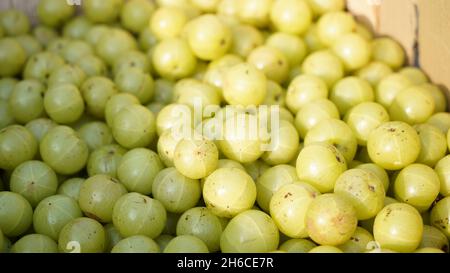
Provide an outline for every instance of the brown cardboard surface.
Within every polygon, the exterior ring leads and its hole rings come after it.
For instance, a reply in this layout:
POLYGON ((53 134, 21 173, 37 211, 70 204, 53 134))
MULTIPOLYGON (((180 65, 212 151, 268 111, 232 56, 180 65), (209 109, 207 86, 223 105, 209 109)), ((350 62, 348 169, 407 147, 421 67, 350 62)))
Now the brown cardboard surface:
POLYGON ((370 28, 375 34, 382 36, 389 36, 397 40, 404 48, 408 59, 408 63, 412 64, 416 64, 416 42, 417 20, 415 4, 415 0, 347 0, 347 7, 357 18, 361 22, 370 28))
POLYGON ((441 86, 446 88, 448 101, 450 102, 450 93, 448 92, 450 89, 450 0, 418 0, 419 14, 419 64, 427 73, 433 82, 441 86))
POLYGON ((347 0, 347 8, 356 16, 358 20, 369 26, 377 35, 384 35, 391 36, 402 44, 408 57, 409 64, 420 66, 428 75, 433 82, 439 85, 446 91, 448 100, 450 104, 450 0, 347 0))

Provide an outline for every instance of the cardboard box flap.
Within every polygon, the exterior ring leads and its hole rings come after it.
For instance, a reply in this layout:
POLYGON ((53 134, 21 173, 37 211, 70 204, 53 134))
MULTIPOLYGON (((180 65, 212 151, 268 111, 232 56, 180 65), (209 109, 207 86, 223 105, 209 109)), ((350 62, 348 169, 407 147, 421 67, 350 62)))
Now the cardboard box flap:
POLYGON ((419 14, 419 31, 418 35, 419 45, 419 65, 428 75, 433 83, 437 84, 447 91, 447 98, 450 99, 450 93, 448 92, 450 89, 450 0, 418 0, 419 14))

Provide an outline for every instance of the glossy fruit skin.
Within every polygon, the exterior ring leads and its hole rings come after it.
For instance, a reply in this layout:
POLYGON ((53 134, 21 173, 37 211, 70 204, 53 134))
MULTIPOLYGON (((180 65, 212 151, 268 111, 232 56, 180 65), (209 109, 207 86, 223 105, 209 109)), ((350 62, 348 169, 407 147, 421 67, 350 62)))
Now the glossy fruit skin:
POLYGON ((204 60, 213 60, 222 56, 227 52, 231 45, 232 39, 231 31, 229 29, 216 15, 202 15, 189 22, 187 37, 188 42, 192 50, 197 57, 204 60))
POLYGON ((20 164, 24 162, 33 159, 37 152, 37 142, 29 130, 22 126, 16 125, 11 125, 0 130, 0 168, 7 170, 12 170, 20 164))
POLYGON ((87 145, 90 151, 92 151, 102 147, 106 145, 110 145, 114 142, 111 130, 106 124, 107 123, 96 121, 88 122, 81 126, 77 131, 77 132, 80 137, 87 145))
POLYGON ((259 207, 265 212, 269 213, 270 207, 270 203, 273 196, 282 186, 292 183, 298 180, 297 172, 295 167, 288 165, 283 164, 272 167, 268 169, 256 180, 257 198, 257 202, 259 207))
POLYGON ((58 243, 59 251, 69 253, 73 251, 79 251, 79 253, 101 253, 105 250, 106 237, 104 229, 102 225, 93 219, 84 217, 80 217, 72 220, 65 225, 62 229, 59 236, 58 243))
POLYGON ((0 60, 2 64, 0 71, 0 77, 9 77, 17 75, 20 72, 26 61, 26 53, 17 40, 12 38, 5 38, 0 41, 0 60))
POLYGON ((423 229, 423 233, 422 240, 419 247, 417 248, 430 248, 428 247, 440 249, 447 253, 448 253, 449 249, 449 243, 447 238, 444 233, 437 228, 433 226, 428 225, 424 225, 423 229))
POLYGON ((356 154, 357 145, 357 141, 351 129, 344 121, 336 119, 327 119, 323 120, 309 130, 304 140, 305 146, 318 142, 324 142, 335 146, 342 154, 347 162, 351 162, 356 154))
POLYGON ((405 89, 412 86, 412 82, 405 76, 398 73, 393 73, 386 76, 380 80, 376 87, 375 92, 375 100, 386 108, 388 109, 391 105, 399 93, 405 89))
POLYGON ((69 64, 70 65, 64 65, 60 66, 51 73, 49 78, 48 79, 48 86, 53 86, 61 84, 72 84, 79 88, 84 81, 86 77, 86 76, 83 70, 77 66, 69 64))
POLYGON ((136 148, 129 151, 123 155, 117 167, 117 176, 121 183, 131 192, 137 192, 143 194, 151 194, 152 188, 153 180, 160 170, 162 170, 163 166, 157 154, 149 149, 143 148, 136 148))
POLYGON ((270 149, 263 154, 261 158, 267 163, 272 165, 285 164, 289 163, 297 155, 299 147, 299 136, 296 129, 292 123, 281 119, 278 128, 271 130, 272 140, 270 144, 270 149))
POLYGON ((275 1, 271 8, 270 17, 272 23, 274 24, 275 28, 283 32, 296 35, 300 35, 304 33, 308 28, 312 22, 312 14, 311 10, 306 1, 290 0, 283 0, 281 1, 275 1))
POLYGON ((61 183, 61 184, 58 189, 58 194, 63 195, 70 197, 75 200, 78 201, 79 197, 79 194, 82 183, 84 183, 85 179, 83 178, 71 178, 61 183))
POLYGON ((352 236, 349 241, 337 247, 340 249, 344 252, 347 253, 362 253, 366 251, 369 247, 370 243, 374 241, 372 234, 363 228, 359 227, 357 227, 354 234, 352 236))
POLYGON ((215 171, 207 177, 203 189, 203 198, 208 208, 215 214, 220 217, 224 217, 231 218, 240 213, 251 208, 254 204, 256 199, 256 187, 252 178, 242 170, 237 168, 222 168, 215 171))
POLYGON ((389 186, 390 181, 389 180, 388 173, 382 168, 376 164, 374 163, 366 163, 356 166, 356 169, 361 169, 369 171, 376 175, 382 183, 385 191, 386 192, 388 191, 390 184, 389 186))
POLYGON ((389 113, 392 119, 406 122, 409 124, 415 124, 424 123, 434 113, 435 109, 435 104, 433 96, 426 89, 419 87, 414 86, 405 89, 399 92, 393 101, 389 109, 389 113))
POLYGON ((99 0, 87 0, 82 3, 82 7, 84 12, 89 19, 93 22, 98 23, 110 23, 116 20, 119 15, 121 9, 124 1, 123 0, 119 0, 107 1, 107 2, 99 0))
POLYGON ((76 218, 82 217, 82 213, 79 207, 77 202, 73 199, 67 196, 63 195, 53 195, 41 201, 35 209, 33 216, 33 224, 34 230, 40 234, 48 236, 54 240, 58 240, 61 229, 70 221, 76 218))
POLYGON ((81 170, 85 165, 87 161, 89 152, 86 143, 78 137, 72 128, 65 126, 58 126, 53 128, 45 135, 40 144, 40 152, 44 162, 48 164, 54 171, 60 174, 67 175, 73 174, 81 170))
POLYGON ((356 28, 356 23, 354 19, 351 15, 346 13, 342 11, 335 11, 326 14, 320 18, 317 24, 317 28, 318 36, 322 43, 329 46, 335 43, 341 36, 351 32, 356 28))
POLYGON ((394 121, 392 122, 387 122, 381 125, 370 133, 367 144, 368 153, 371 159, 375 163, 387 170, 398 170, 416 161, 420 153, 421 147, 420 139, 414 128, 403 122, 399 121, 394 121))
POLYGON ((153 65, 157 73, 164 78, 174 80, 186 77, 194 73, 197 64, 197 60, 186 41, 179 38, 170 38, 162 41, 155 47, 152 56, 153 65))
POLYGON ((133 50, 137 49, 137 44, 133 36, 129 33, 123 30, 119 29, 112 29, 102 34, 95 48, 97 54, 106 64, 113 65, 116 58, 126 51, 133 50))
POLYGON ((111 222, 112 218, 113 209, 116 202, 121 196, 127 193, 125 188, 118 180, 106 175, 100 174, 88 178, 82 185, 80 189, 79 198, 78 202, 82 211, 89 217, 103 223, 107 223, 111 222))
POLYGON ((385 192, 383 184, 379 178, 374 174, 372 172, 360 169, 352 169, 345 172, 337 179, 334 190, 335 193, 348 199, 356 209, 358 220, 365 220, 374 217, 384 206, 383 202, 385 198, 385 192))
POLYGON ((132 67, 127 69, 123 68, 119 71, 117 73, 115 77, 115 83, 119 91, 125 93, 130 93, 134 95, 139 99, 141 103, 145 104, 149 102, 152 98, 154 93, 154 82, 152 76, 138 68, 132 67))
POLYGON ((339 80, 344 77, 344 67, 340 59, 331 52, 326 50, 320 50, 309 55, 304 61, 302 65, 302 72, 307 75, 311 75, 319 77, 326 82, 327 86, 330 88, 339 80))
POLYGON ((279 231, 270 216, 263 212, 255 210, 248 210, 239 214, 230 221, 221 236, 220 244, 222 252, 227 253, 246 253, 250 252, 257 253, 273 251, 278 247, 279 241, 279 231))
POLYGON ((48 52, 42 52, 38 53, 29 59, 26 64, 23 73, 24 79, 34 79, 39 80, 44 83, 47 83, 47 78, 49 74, 50 74, 60 66, 64 65, 64 59, 55 53, 47 51, 48 52))
POLYGON ((136 235, 121 240, 112 248, 111 253, 160 253, 160 248, 155 241, 145 236, 140 235, 136 235))
POLYGON ((435 106, 435 113, 444 112, 446 112, 447 106, 447 100, 446 100, 444 92, 439 88, 439 86, 429 83, 422 83, 424 84, 420 84, 420 87, 427 89, 433 97, 434 98, 435 106))
POLYGON ((96 117, 101 118, 105 118, 105 111, 106 105, 109 99, 113 96, 118 93, 117 87, 115 86, 114 82, 109 79, 105 77, 98 76, 94 76, 87 79, 82 85, 80 89, 82 95, 86 103, 86 108, 88 112, 96 117))
POLYGON ((9 105, 12 114, 17 122, 24 124, 40 117, 44 114, 43 96, 44 94, 45 88, 43 84, 36 80, 24 80, 15 85, 14 89, 9 99, 9 105))
POLYGON ((377 62, 375 61, 368 64, 362 68, 358 70, 355 74, 359 77, 366 80, 370 83, 373 88, 377 88, 376 87, 381 80, 385 77, 393 73, 392 69, 387 65, 381 62, 377 62))
POLYGON ((160 201, 168 212, 177 213, 183 213, 197 204, 201 197, 201 189, 199 181, 183 176, 176 168, 167 168, 159 172, 155 177, 153 181, 152 190, 153 197, 157 200, 160 201))
POLYGON ((134 104, 125 107, 117 113, 113 120, 112 131, 115 140, 122 146, 129 149, 148 146, 154 138, 156 133, 156 121, 153 113, 142 105, 134 105, 134 104))
POLYGON ((49 237, 45 235, 39 234, 30 234, 21 238, 13 245, 11 249, 11 253, 58 253, 58 246, 56 242, 49 237))
POLYGON ((390 38, 376 38, 372 43, 372 58, 373 60, 382 62, 388 65, 393 69, 397 69, 402 66, 405 60, 405 54, 401 46, 395 41, 390 38))
POLYGON ((330 246, 342 244, 349 240, 356 229, 357 225, 357 215, 355 210, 351 203, 347 199, 336 194, 324 194, 315 198, 315 199, 310 205, 306 213, 306 226, 309 236, 316 242, 322 245, 330 245, 330 246))
POLYGON ((275 192, 270 202, 270 215, 282 233, 292 238, 304 238, 308 237, 306 226, 305 216, 310 204, 316 197, 320 195, 320 192, 310 185, 303 182, 293 182, 295 183, 288 184, 281 187, 275 192))
POLYGON ((180 173, 192 179, 198 179, 206 177, 214 171, 217 167, 219 157, 219 153, 217 148, 213 141, 202 138, 203 139, 182 139, 177 145, 174 152, 174 165, 180 173))
POLYGON ((264 152, 263 148, 265 143, 261 130, 258 130, 259 118, 254 115, 243 113, 239 113, 226 119, 223 125, 223 138, 217 142, 221 152, 230 159, 235 160, 241 163, 248 163, 256 161, 264 152), (255 133, 255 126, 257 130, 255 133))
POLYGON ((279 250, 285 251, 289 253, 306 253, 310 251, 312 249, 317 246, 315 243, 307 239, 291 239, 286 241, 280 245, 279 250))
POLYGON ((306 43, 299 37, 295 35, 282 32, 276 32, 269 36, 266 41, 266 45, 273 47, 277 49, 282 53, 283 53, 288 60, 291 70, 295 66, 300 65, 308 53, 308 49, 306 43))
POLYGON ((349 126, 355 134, 359 145, 367 146, 367 141, 369 136, 372 131, 382 124, 386 122, 391 121, 389 115, 385 108, 381 105, 377 103, 373 102, 362 102, 349 110, 345 115, 344 120, 349 126))
POLYGON ((58 183, 57 177, 54 171, 46 164, 40 161, 31 160, 23 163, 14 169, 10 179, 10 190, 20 194, 26 198, 34 208, 39 202, 45 198, 56 194, 58 183))
POLYGON ((295 77, 289 85, 286 96, 286 104, 289 110, 293 113, 297 113, 304 106, 309 103, 319 99, 326 99, 328 96, 328 88, 325 82, 320 78, 316 76, 312 75, 302 75, 295 77))
POLYGON ((89 176, 93 176, 97 174, 106 174, 114 178, 117 178, 117 169, 121 160, 122 156, 128 151, 117 144, 111 144, 109 145, 105 145, 93 151, 90 155, 86 166, 89 176))
POLYGON ((74 6, 68 5, 60 1, 50 0, 45 0, 40 2, 37 9, 37 13, 41 23, 47 26, 51 27, 55 27, 64 23, 74 15, 75 11, 74 6))
POLYGON ((242 63, 234 66, 227 70, 225 73, 223 81, 223 94, 226 101, 231 105, 240 105, 245 106, 254 105, 258 105, 262 103, 267 93, 267 80, 264 74, 251 64, 242 63))
POLYGON ((309 183, 322 193, 331 192, 334 188, 335 183, 337 178, 348 168, 344 157, 334 146, 324 143, 315 143, 307 146, 301 150, 297 159, 296 166, 297 174, 300 180, 309 183))
POLYGON ((207 245, 210 252, 216 252, 220 250, 220 239, 223 229, 220 219, 206 208, 204 207, 195 207, 184 212, 180 217, 177 224, 176 230, 177 236, 184 235, 191 235, 195 236, 199 238, 207 245))
POLYGON ((0 229, 2 230, 3 234, 9 237, 13 237, 21 235, 28 230, 32 223, 32 217, 33 213, 32 208, 28 201, 20 195, 12 192, 2 191, 4 192, 0 192, 0 229))
POLYGON ((47 118, 39 118, 31 121, 26 124, 25 127, 26 128, 31 132, 38 142, 40 142, 48 131, 57 125, 55 122, 47 118))
POLYGON ((304 139, 309 131, 316 125, 323 120, 331 118, 338 119, 340 115, 338 109, 333 102, 327 99, 317 99, 307 103, 297 112, 294 123, 298 132, 299 132, 301 138, 304 139))
POLYGON ((440 182, 440 192, 444 197, 450 196, 450 175, 449 170, 450 172, 449 166, 450 160, 450 156, 446 156, 440 160, 436 165, 435 170, 439 178, 440 182))
POLYGON ((450 238, 450 225, 449 221, 450 211, 450 197, 446 197, 444 198, 438 202, 436 204, 431 211, 430 220, 431 224, 435 227, 436 227, 448 237, 446 238, 450 238))
POLYGON ((61 84, 49 88, 45 94, 44 101, 44 107, 46 112, 50 117, 54 121, 61 124, 68 124, 72 123, 76 121, 81 117, 83 113, 85 108, 83 99, 79 90, 77 87, 71 84, 61 84))
POLYGON ((247 58, 247 62, 253 65, 265 74, 267 78, 278 83, 283 83, 287 80, 289 72, 289 62, 286 56, 282 52, 275 48, 268 46, 260 46, 251 51, 247 58))
POLYGON ((156 200, 138 193, 129 193, 122 196, 116 203, 113 210, 113 224, 123 236, 127 237, 135 235, 143 235, 154 238, 160 235, 164 227, 167 217, 166 211, 161 203, 156 200))
POLYGON ((127 29, 135 33, 139 33, 140 32, 147 27, 149 23, 149 19, 155 9, 155 5, 151 2, 140 0, 135 0, 131 1, 125 2, 121 10, 120 16, 123 26, 127 29))
POLYGON ((112 127, 114 118, 117 114, 121 110, 127 106, 130 105, 135 105, 139 104, 139 100, 134 95, 127 93, 121 93, 113 95, 111 98, 109 98, 105 105, 105 115, 106 123, 111 127, 112 127))
POLYGON ((334 246, 320 245, 322 246, 319 246, 315 247, 308 252, 309 253, 343 253, 343 251, 338 248, 334 246))
POLYGON ((371 50, 370 43, 360 35, 356 33, 349 33, 344 35, 336 40, 333 46, 333 52, 343 61, 346 71, 353 71, 361 68, 368 64, 370 60, 371 56, 371 50))
POLYGON ((430 208, 430 207, 438 195, 440 187, 440 182, 437 174, 431 167, 421 164, 411 164, 402 170, 395 179, 394 186, 394 191, 396 199, 411 205, 415 207, 419 212, 423 212, 430 208))
POLYGON ((264 1, 256 0, 243 0, 238 6, 237 14, 239 19, 244 23, 252 25, 258 27, 263 27, 268 25, 270 21, 270 13, 271 7, 274 1, 272 0, 262 0, 264 1))
POLYGON ((374 224, 374 239, 380 244, 381 248, 386 248, 401 252, 413 252, 419 245, 422 237, 423 227, 422 219, 418 211, 410 205, 402 203, 395 203, 384 207, 376 217, 374 224))
POLYGON ((164 253, 209 253, 208 248, 204 242, 200 239, 194 236, 190 235, 182 235, 174 238, 167 244, 163 252, 164 253))
POLYGON ((344 78, 336 83, 332 90, 330 94, 330 100, 334 102, 342 116, 343 116, 353 107, 365 102, 369 102, 374 101, 374 93, 370 84, 366 81, 357 77, 352 76, 344 78))

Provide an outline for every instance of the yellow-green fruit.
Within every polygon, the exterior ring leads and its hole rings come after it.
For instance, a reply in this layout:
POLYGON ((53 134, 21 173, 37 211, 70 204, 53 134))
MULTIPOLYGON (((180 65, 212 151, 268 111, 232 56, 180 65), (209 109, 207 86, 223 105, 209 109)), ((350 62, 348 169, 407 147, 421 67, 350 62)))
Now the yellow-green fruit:
POLYGON ((306 225, 309 236, 317 243, 323 245, 329 245, 333 246, 342 244, 349 240, 356 230, 357 224, 357 216, 356 211, 351 203, 346 198, 336 194, 326 194, 316 197, 309 207, 306 214, 306 225))
POLYGON ((449 242, 447 238, 444 233, 437 228, 433 226, 428 225, 424 225, 423 229, 423 233, 422 240, 420 244, 419 248, 430 248, 428 247, 440 249, 447 253, 448 253, 449 249, 449 242))
POLYGON ((316 244, 311 241, 307 239, 291 239, 286 241, 280 245, 279 250, 288 252, 289 253, 306 253, 308 252, 315 247, 316 247, 316 244))
POLYGON ((439 178, 440 182, 440 192, 444 197, 450 196, 450 155, 447 155, 439 161, 436 165, 435 170, 439 178))
POLYGON ((367 145, 367 141, 369 136, 372 131, 382 124, 390 120, 389 114, 383 106, 377 103, 373 102, 362 102, 349 110, 345 115, 344 120, 349 126, 355 134, 359 145, 363 146, 367 145))
POLYGON ((260 208, 266 212, 269 212, 270 208, 270 202, 274 193, 278 191, 282 186, 293 182, 298 180, 297 173, 295 167, 288 165, 278 165, 268 169, 256 180, 257 196, 257 201, 260 208))
POLYGON ((436 227, 441 231, 448 237, 446 238, 450 238, 450 220, 449 222, 450 216, 450 197, 445 197, 445 198, 441 200, 435 205, 431 211, 430 220, 431 224, 436 227))
POLYGON ((341 153, 344 157, 347 162, 351 162, 356 154, 357 146, 357 141, 355 136, 353 132, 349 126, 343 121, 338 119, 327 119, 320 122, 308 131, 304 141, 305 146, 309 145, 316 142, 325 142, 329 144, 334 145, 341 153))
POLYGON ((358 220, 365 220, 374 217, 383 207, 383 203, 385 196, 385 192, 383 184, 379 178, 376 175, 369 171, 361 169, 351 169, 341 174, 337 180, 334 189, 335 193, 348 199, 356 209, 357 216, 358 220))
POLYGON ((383 38, 378 38, 372 41, 372 59, 375 61, 379 61, 384 63, 388 65, 393 69, 398 69, 404 64, 405 60, 405 54, 400 44, 390 38, 382 37, 383 38))
POLYGON ((357 77, 351 76, 352 77, 347 77, 337 82, 333 88, 330 94, 330 99, 337 107, 342 116, 346 114, 351 108, 365 102, 369 102, 374 101, 374 93, 369 83, 365 80, 361 79, 357 77))
POLYGON ((336 247, 332 246, 320 245, 322 246, 318 246, 310 250, 308 253, 343 253, 343 251, 336 247))
POLYGON ((435 104, 434 99, 430 92, 427 89, 416 86, 413 86, 400 91, 397 95, 393 101, 389 108, 389 112, 390 116, 393 120, 397 120, 406 122, 412 125, 426 122, 430 116, 434 113, 435 109, 435 104))
POLYGON ((447 151, 447 140, 445 136, 438 127, 426 123, 424 124, 415 125, 414 128, 417 132, 420 138, 422 148, 416 162, 424 164, 434 168, 438 161, 444 157, 447 151))
POLYGON ((337 179, 347 168, 345 159, 338 149, 333 146, 334 145, 323 143, 315 143, 304 147, 300 152, 296 164, 297 174, 300 180, 309 183, 322 193, 331 192, 334 188, 335 183, 337 179))
POLYGON ((240 213, 251 208, 254 204, 256 199, 256 187, 252 178, 242 170, 237 168, 222 168, 216 170, 207 177, 203 189, 203 197, 207 206, 212 212, 218 216, 231 218, 240 213))
POLYGON ((309 103, 319 99, 326 99, 328 96, 328 88, 325 82, 320 78, 316 76, 310 75, 302 75, 295 77, 289 85, 286 96, 286 104, 289 110, 294 114, 301 110, 303 106, 309 103))
POLYGON ((381 125, 370 133, 367 144, 367 147, 370 158, 373 162, 388 170, 398 170, 407 166, 416 161, 420 153, 421 147, 420 139, 414 128, 403 122, 395 121, 393 122, 387 122, 381 125))
POLYGON ((249 210, 239 214, 229 222, 222 234, 220 242, 220 246, 223 253, 257 253, 273 251, 277 249, 279 242, 279 232, 273 220, 266 213, 256 210, 249 210))
POLYGON ((396 199, 400 200, 413 206, 420 212, 422 212, 428 209, 439 194, 440 184, 439 178, 433 169, 423 164, 412 164, 403 169, 396 177, 394 185, 394 191, 396 199))
POLYGON ((350 240, 343 244, 337 247, 340 249, 344 252, 347 253, 362 253, 366 251, 370 245, 370 243, 374 241, 372 234, 363 228, 359 227, 357 227, 354 234, 351 236, 350 240))
POLYGON ((374 223, 373 230, 375 241, 380 244, 381 248, 385 248, 400 252, 412 252, 418 247, 421 241, 423 230, 423 226, 422 219, 418 211, 410 205, 402 203, 394 203, 383 208, 376 217, 374 223))
POLYGON ((309 206, 316 196, 320 195, 320 192, 310 185, 303 182, 295 182, 282 186, 279 190, 275 192, 270 202, 270 215, 280 230, 284 234, 292 238, 305 238, 309 236, 306 228, 305 216, 309 206))

